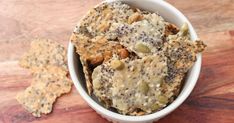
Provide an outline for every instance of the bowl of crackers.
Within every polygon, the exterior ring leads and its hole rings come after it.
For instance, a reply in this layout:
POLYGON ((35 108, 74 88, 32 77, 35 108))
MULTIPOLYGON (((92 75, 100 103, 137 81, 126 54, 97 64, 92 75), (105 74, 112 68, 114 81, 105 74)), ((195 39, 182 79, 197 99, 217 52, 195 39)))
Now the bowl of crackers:
POLYGON ((100 115, 110 121, 115 122, 132 123, 151 122, 156 121, 165 116, 180 106, 193 90, 199 76, 201 65, 201 52, 205 49, 206 45, 198 38, 196 33, 190 22, 181 12, 165 1, 145 0, 106 0, 96 6, 92 9, 79 21, 72 34, 68 49, 68 64, 70 75, 76 88, 85 101, 100 115))

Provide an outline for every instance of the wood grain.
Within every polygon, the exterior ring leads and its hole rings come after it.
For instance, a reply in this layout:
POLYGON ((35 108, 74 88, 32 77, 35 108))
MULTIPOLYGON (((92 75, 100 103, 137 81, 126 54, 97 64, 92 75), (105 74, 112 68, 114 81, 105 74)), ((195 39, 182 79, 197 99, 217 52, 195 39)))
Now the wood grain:
MULTIPOLYGON (((52 122, 63 123, 107 123, 108 121, 99 116, 95 111, 90 108, 73 87, 72 92, 58 99, 54 107, 53 113, 39 118, 35 118, 19 105, 15 99, 15 95, 26 88, 30 83, 32 77, 28 71, 19 67, 17 61, 22 54, 28 49, 31 39, 38 37, 43 38, 49 38, 59 42, 67 46, 69 37, 73 29, 77 22, 91 7, 100 2, 100 0, 12 0, 0 0, 0 105, 0 123, 18 123, 39 122, 48 123, 52 122)), ((209 46, 203 54, 202 70, 197 84, 194 90, 187 100, 177 109, 172 113, 159 121, 159 123, 169 123, 173 122, 184 123, 234 123, 234 46, 234 0, 166 0, 180 10, 189 18, 196 29, 201 39, 209 46)))

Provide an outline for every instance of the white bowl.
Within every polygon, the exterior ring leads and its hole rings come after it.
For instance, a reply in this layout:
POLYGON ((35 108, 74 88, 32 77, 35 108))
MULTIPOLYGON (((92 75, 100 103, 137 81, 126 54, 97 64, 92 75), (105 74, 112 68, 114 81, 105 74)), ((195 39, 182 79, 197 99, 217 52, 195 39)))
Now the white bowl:
MULTIPOLYGON (((174 110, 184 102, 184 101, 189 95, 193 89, 197 81, 200 72, 201 64, 201 54, 197 54, 197 60, 194 65, 188 73, 186 78, 185 83, 178 97, 169 105, 163 109, 154 113, 148 115, 140 116, 125 116, 109 110, 103 107, 94 99, 88 95, 87 90, 85 86, 85 82, 82 71, 82 67, 79 62, 79 56, 76 54, 74 46, 70 41, 68 49, 68 63, 70 74, 75 86, 80 94, 83 98, 89 105, 91 107, 98 113, 103 117, 113 122, 134 123, 146 123, 156 121, 165 116, 174 110)), ((179 27, 185 22, 187 22, 189 26, 190 35, 192 40, 196 40, 197 39, 197 35, 194 29, 186 17, 178 10, 168 3, 164 1, 160 0, 119 0, 130 5, 135 6, 139 8, 154 12, 158 12, 164 19, 172 23, 173 23, 179 27)), ((107 0, 103 2, 110 2, 115 1, 117 0, 107 0)))

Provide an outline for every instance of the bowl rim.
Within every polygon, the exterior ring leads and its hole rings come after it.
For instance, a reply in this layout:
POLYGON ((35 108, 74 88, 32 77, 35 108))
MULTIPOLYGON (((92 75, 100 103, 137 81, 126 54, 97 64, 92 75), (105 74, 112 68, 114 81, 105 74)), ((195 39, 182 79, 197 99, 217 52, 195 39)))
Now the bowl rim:
MULTIPOLYGON (((75 59, 76 54, 74 45, 69 41, 67 58, 68 56, 68 66, 71 78, 76 88, 81 96, 88 104, 91 107, 96 111, 107 117, 117 120, 124 121, 135 122, 148 121, 153 120, 157 118, 160 118, 168 114, 174 110, 181 105, 190 94, 195 86, 197 82, 200 72, 201 66, 201 62, 202 58, 201 57, 201 53, 197 54, 197 59, 193 66, 194 69, 192 78, 194 78, 188 82, 190 83, 187 88, 183 88, 182 90, 176 99, 170 104, 161 110, 153 113, 141 116, 133 116, 123 115, 109 110, 105 108, 92 99, 81 85, 77 75, 74 67, 76 63, 74 57, 75 59)), ((196 38, 197 40, 197 35, 193 27, 189 21, 180 11, 170 4, 162 0, 149 0, 147 1, 152 1, 156 3, 156 4, 160 4, 161 6, 166 7, 172 11, 183 20, 188 23, 190 31, 191 36, 193 36, 195 40, 196 38)), ((122 0, 106 0, 102 2, 98 4, 98 5, 104 2, 120 1, 124 1, 122 0)))

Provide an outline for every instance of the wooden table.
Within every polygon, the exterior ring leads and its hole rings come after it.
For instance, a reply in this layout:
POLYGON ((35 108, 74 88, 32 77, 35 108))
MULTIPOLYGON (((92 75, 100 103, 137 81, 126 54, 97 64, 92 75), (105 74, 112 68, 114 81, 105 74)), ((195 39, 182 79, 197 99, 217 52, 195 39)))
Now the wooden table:
MULTIPOLYGON (((94 0, 0 0, 0 122, 8 123, 35 122, 78 123, 106 123, 107 121, 94 112, 80 96, 73 86, 71 93, 58 99, 54 107, 53 113, 39 118, 34 117, 19 105, 15 99, 15 95, 29 86, 31 80, 31 76, 28 70, 23 69, 18 66, 17 62, 21 55, 26 52, 32 39, 37 37, 42 38, 50 38, 67 46, 69 37, 73 29, 77 22, 89 9, 100 1, 94 0)), ((234 0, 166 0, 180 10, 189 18, 199 34, 200 38, 204 40, 208 47, 203 54, 202 70, 196 87, 188 99, 177 109, 172 113, 159 121, 159 123, 170 123, 174 122, 181 123, 234 123, 234 0)))

